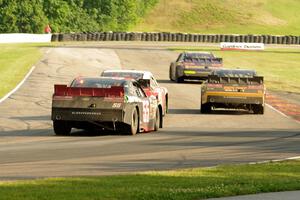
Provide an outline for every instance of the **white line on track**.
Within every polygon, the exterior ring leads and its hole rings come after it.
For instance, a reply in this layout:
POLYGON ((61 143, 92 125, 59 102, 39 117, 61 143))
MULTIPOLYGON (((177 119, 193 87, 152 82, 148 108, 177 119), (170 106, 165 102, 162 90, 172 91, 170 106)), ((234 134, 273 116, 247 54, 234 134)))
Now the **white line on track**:
POLYGON ((272 160, 268 160, 256 162, 251 162, 248 164, 261 164, 275 162, 280 162, 290 160, 300 160, 300 156, 294 156, 296 157, 291 157, 280 159, 272 160))
POLYGON ((46 54, 49 54, 51 50, 52 49, 48 49, 46 52, 46 54))
POLYGON ((294 121, 295 121, 295 122, 300 124, 300 122, 285 114, 275 108, 269 104, 266 104, 269 108, 275 111, 285 117, 294 121))
POLYGON ((2 98, 0 99, 0 103, 1 103, 11 96, 12 94, 18 90, 27 79, 31 74, 35 68, 35 66, 32 66, 32 68, 30 70, 19 84, 11 91, 2 98))

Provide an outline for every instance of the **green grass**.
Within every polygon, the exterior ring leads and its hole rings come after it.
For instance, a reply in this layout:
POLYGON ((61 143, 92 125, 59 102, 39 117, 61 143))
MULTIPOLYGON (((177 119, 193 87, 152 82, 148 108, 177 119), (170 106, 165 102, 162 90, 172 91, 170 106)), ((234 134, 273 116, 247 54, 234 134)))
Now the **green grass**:
POLYGON ((214 47, 199 47, 195 48, 185 47, 174 48, 170 48, 171 50, 182 51, 211 51, 219 57, 223 57, 224 67, 231 68, 240 68, 255 69, 259 74, 264 76, 265 81, 267 89, 275 91, 283 91, 296 93, 300 93, 300 49, 289 49, 268 48, 264 51, 221 51, 220 48, 214 47))
POLYGON ((0 44, 0 83, 1 81, 0 90, 0 98, 2 97, 12 90, 24 77, 32 66, 40 59, 42 54, 39 48, 43 44, 0 44))
POLYGON ((0 195, 1 199, 19 200, 46 200, 50 199, 73 200, 89 200, 93 199, 110 200, 118 199, 127 200, 158 199, 171 200, 184 200, 250 194, 265 192, 270 192, 296 190, 300 190, 300 161, 287 161, 283 162, 249 165, 250 164, 221 166, 213 168, 199 168, 173 171, 153 172, 140 173, 135 175, 110 176, 96 177, 68 178, 59 178, 39 180, 24 181, 6 182, 0 183, 0 195))
POLYGON ((132 31, 160 31, 179 32, 233 34, 256 34, 299 35, 300 31, 300 1, 294 0, 237 0, 228 0, 224 1, 216 0, 174 0, 170 1, 166 0, 161 0, 155 7, 132 31))

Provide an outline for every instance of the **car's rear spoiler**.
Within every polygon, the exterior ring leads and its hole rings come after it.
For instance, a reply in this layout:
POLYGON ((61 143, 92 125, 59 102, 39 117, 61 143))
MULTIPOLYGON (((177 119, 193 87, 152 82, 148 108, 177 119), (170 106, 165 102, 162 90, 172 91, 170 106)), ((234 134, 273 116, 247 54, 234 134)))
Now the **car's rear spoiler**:
POLYGON ((66 85, 54 85, 54 96, 84 96, 103 97, 112 97, 110 96, 120 97, 124 96, 124 88, 121 86, 113 86, 110 88, 94 88, 74 87, 69 87, 66 85))
POLYGON ((250 84, 248 85, 257 84, 263 84, 264 80, 264 77, 262 76, 244 77, 225 77, 223 76, 221 77, 217 75, 209 75, 208 78, 208 83, 220 83, 237 84, 250 84))

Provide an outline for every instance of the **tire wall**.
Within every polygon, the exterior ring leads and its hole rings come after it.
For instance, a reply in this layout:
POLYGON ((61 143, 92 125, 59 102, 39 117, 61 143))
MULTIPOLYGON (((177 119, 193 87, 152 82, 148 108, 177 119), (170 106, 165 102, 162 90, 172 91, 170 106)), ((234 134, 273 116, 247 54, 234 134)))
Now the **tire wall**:
POLYGON ((295 36, 289 35, 285 36, 281 35, 241 35, 207 34, 198 34, 180 33, 158 32, 97 32, 95 33, 76 33, 62 34, 64 33, 56 34, 52 34, 52 42, 57 42, 80 41, 152 41, 175 42, 190 42, 209 43, 232 42, 259 43, 272 44, 300 44, 300 36, 295 36))

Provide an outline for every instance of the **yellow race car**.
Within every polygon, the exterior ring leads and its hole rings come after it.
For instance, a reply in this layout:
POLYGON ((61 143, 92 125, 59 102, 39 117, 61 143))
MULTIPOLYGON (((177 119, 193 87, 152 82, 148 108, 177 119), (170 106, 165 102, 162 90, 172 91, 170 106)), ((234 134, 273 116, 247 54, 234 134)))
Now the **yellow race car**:
POLYGON ((255 114, 264 114, 265 98, 265 90, 264 81, 262 76, 257 76, 255 70, 237 69, 218 69, 220 70, 215 70, 212 74, 208 76, 208 80, 202 84, 201 89, 201 113, 208 113, 214 108, 222 108, 241 109, 245 109, 251 111, 255 114))

